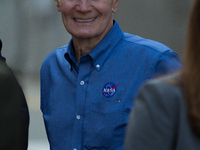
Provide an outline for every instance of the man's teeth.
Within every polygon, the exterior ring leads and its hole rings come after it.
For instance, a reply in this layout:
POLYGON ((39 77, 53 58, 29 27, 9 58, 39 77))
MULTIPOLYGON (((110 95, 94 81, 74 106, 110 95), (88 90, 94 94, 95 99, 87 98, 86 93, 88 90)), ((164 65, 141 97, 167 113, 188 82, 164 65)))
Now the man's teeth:
POLYGON ((83 20, 79 19, 75 19, 75 21, 80 22, 90 22, 96 19, 97 18, 91 18, 93 19, 83 20))

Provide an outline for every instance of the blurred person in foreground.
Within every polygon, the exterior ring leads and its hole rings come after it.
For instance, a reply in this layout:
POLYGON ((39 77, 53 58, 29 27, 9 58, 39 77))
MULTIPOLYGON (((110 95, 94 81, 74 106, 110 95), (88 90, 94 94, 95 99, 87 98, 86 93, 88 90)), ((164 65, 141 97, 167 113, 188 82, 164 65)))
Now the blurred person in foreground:
POLYGON ((1 53, 2 43, 0 39, 0 150, 27 150, 28 146, 28 137, 29 117, 29 113, 27 104, 25 98, 24 94, 13 73, 9 67, 7 65, 4 57, 2 57, 1 53))
POLYGON ((194 3, 190 18, 188 34, 187 39, 187 44, 185 53, 184 68, 178 73, 174 74, 150 81, 144 84, 139 93, 135 101, 135 104, 130 116, 130 120, 127 129, 125 144, 125 150, 200 150, 200 0, 195 0, 194 3))
POLYGON ((68 45, 58 48, 46 57, 41 68, 41 111, 42 109, 47 134, 51 150, 84 150, 88 149, 103 150, 123 150, 124 135, 129 113, 133 105, 133 99, 140 85, 146 80, 153 77, 156 74, 164 74, 170 71, 181 68, 181 64, 179 56, 168 47, 160 43, 123 32, 116 20, 113 20, 112 13, 116 13, 118 4, 121 0, 55 0, 56 7, 61 14, 63 23, 67 31, 71 34, 72 38, 68 45))

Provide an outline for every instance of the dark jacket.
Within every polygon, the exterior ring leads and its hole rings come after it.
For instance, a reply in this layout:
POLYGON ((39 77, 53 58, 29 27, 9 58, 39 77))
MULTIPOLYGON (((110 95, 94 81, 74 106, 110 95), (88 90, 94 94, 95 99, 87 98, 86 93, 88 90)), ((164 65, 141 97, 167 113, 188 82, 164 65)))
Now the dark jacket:
MULTIPOLYGON (((28 139, 29 117, 29 113, 28 108, 24 94, 13 73, 9 67, 7 65, 5 61, 5 58, 1 56, 1 52, 0 55, 0 104, 1 102, 0 109, 0 150, 27 150, 28 144, 28 139)), ((0 43, 0 49, 2 46, 1 41, 0 43)))

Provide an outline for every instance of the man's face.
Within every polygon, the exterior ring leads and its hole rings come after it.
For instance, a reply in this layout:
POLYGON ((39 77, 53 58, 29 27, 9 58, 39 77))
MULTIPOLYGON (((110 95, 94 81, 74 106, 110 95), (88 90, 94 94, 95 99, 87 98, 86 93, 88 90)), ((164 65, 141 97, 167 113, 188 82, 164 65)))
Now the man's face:
POLYGON ((55 0, 56 6, 57 6, 57 10, 61 12, 62 19, 65 27, 68 32, 73 36, 71 37, 82 38, 91 38, 100 36, 105 36, 112 27, 113 23, 112 13, 115 13, 117 10, 117 6, 120 0, 55 0))

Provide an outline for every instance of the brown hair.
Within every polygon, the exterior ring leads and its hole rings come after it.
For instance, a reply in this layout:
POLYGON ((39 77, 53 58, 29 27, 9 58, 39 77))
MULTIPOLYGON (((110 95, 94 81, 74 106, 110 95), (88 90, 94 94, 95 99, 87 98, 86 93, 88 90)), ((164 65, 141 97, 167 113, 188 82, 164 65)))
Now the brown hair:
POLYGON ((186 49, 184 57, 184 63, 185 65, 182 72, 182 81, 181 81, 185 95, 187 102, 188 110, 188 114, 192 130, 193 130, 196 135, 200 137, 200 0, 195 0, 192 11, 190 16, 188 32, 186 41, 187 41, 186 45, 186 49))

